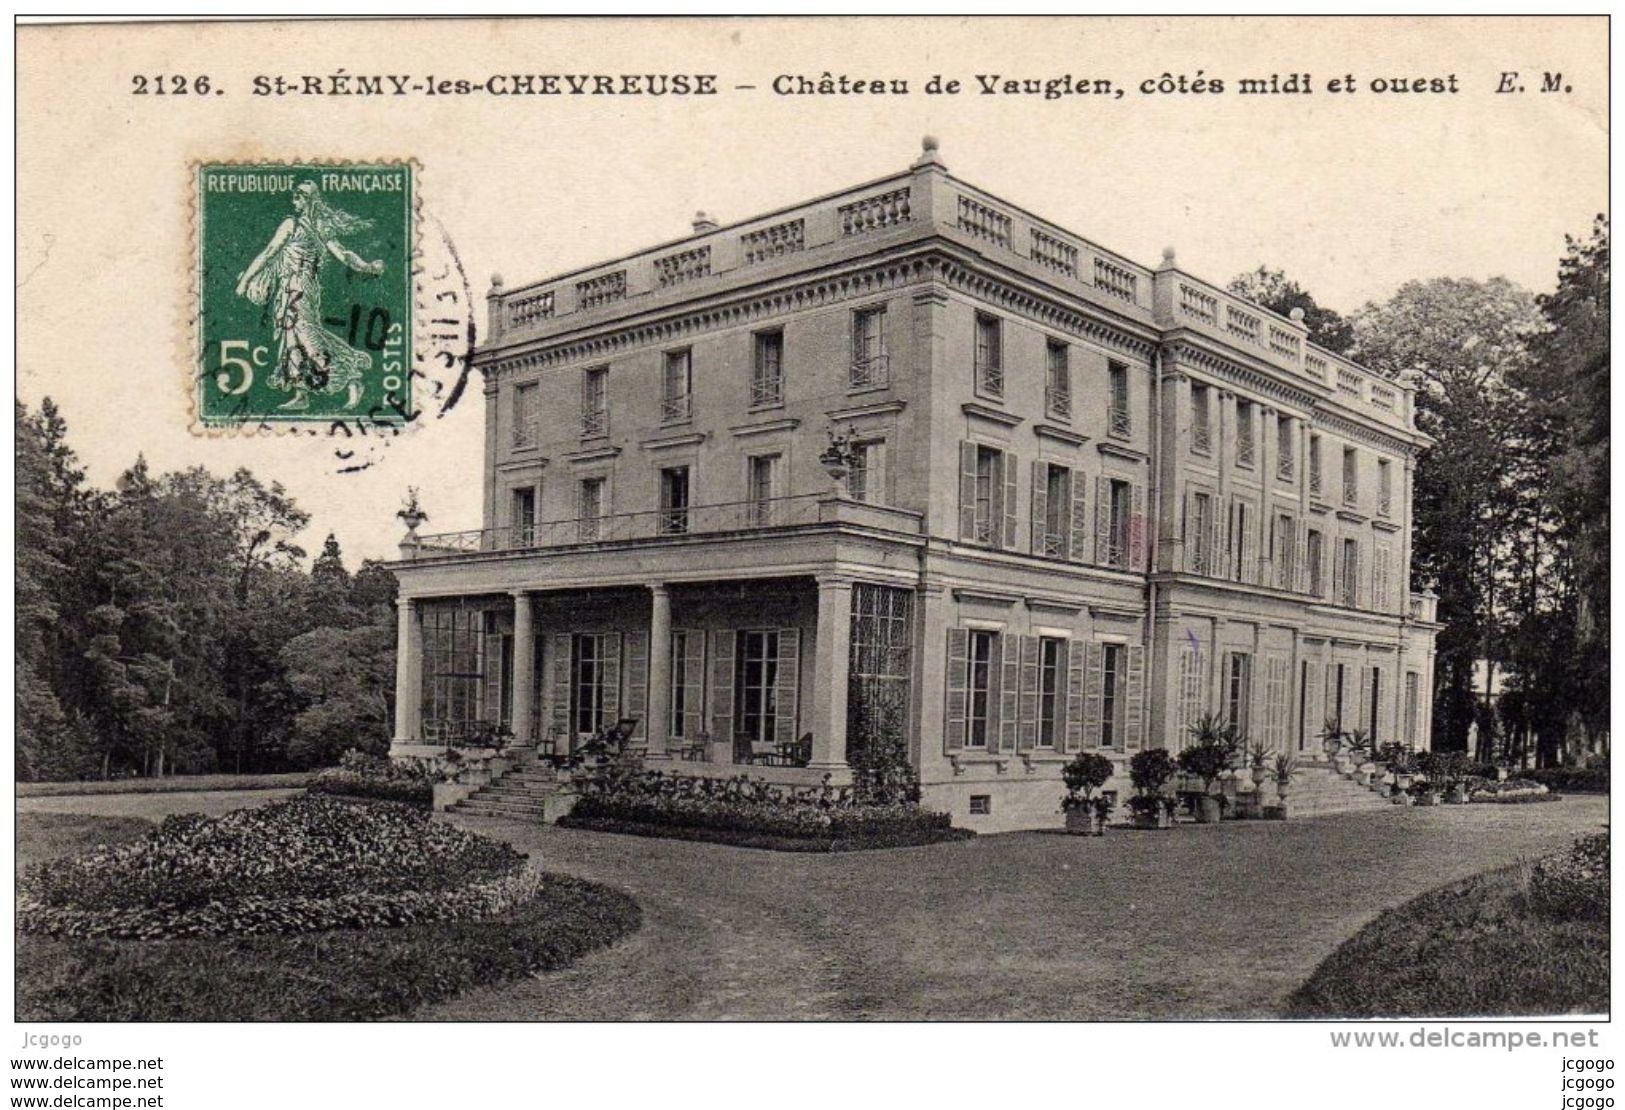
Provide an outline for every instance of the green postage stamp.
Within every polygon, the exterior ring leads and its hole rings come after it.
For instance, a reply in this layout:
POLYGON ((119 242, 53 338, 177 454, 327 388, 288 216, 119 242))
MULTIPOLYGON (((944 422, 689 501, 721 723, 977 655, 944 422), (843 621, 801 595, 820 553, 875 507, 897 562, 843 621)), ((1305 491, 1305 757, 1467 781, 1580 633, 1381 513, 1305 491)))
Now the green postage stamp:
POLYGON ((337 421, 400 426, 412 418, 414 179, 411 163, 289 163, 200 163, 195 172, 196 289, 194 366, 196 410, 201 425, 214 428, 337 421))

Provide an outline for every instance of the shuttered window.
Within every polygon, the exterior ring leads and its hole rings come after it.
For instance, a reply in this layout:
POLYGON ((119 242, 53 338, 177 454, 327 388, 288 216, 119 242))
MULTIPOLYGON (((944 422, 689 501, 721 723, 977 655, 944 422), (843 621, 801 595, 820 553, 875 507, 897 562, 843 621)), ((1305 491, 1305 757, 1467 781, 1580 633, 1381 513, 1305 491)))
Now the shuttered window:
POLYGON ((968 542, 1014 549, 1016 545, 1017 498, 1017 460, 1014 454, 969 441, 961 441, 960 538, 968 542))
POLYGON ((1067 640, 1045 637, 1040 640, 1039 659, 1039 700, 1037 745, 1041 748, 1052 749, 1061 747, 1065 722, 1065 699, 1064 695, 1067 640))
POLYGON ((995 672, 997 664, 998 633, 976 630, 969 633, 966 688, 967 692, 966 734, 965 747, 987 749, 995 722, 995 672))

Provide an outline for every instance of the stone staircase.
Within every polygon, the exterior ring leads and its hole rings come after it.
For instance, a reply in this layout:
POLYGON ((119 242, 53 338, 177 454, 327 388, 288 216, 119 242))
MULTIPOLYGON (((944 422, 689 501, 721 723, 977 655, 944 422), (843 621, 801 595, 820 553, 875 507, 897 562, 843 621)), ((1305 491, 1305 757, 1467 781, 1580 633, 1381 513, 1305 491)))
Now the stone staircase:
POLYGON ((1288 796, 1288 813, 1290 819, 1393 807, 1393 803, 1378 791, 1343 777, 1329 764, 1301 763, 1294 773, 1288 796))
POLYGON ((451 812, 537 823, 549 823, 561 815, 562 787, 554 770, 544 763, 534 761, 522 765, 501 776, 451 807, 451 812))

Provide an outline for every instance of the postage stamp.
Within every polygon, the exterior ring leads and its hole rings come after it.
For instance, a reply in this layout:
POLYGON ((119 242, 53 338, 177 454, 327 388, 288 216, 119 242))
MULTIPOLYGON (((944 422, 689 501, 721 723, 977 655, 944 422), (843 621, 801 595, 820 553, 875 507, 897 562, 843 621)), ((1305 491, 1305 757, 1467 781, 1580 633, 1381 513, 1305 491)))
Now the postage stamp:
POLYGON ((413 416, 414 176, 412 163, 288 163, 202 163, 195 171, 196 303, 194 370, 197 419, 212 428, 364 421, 374 426, 405 425, 413 416))

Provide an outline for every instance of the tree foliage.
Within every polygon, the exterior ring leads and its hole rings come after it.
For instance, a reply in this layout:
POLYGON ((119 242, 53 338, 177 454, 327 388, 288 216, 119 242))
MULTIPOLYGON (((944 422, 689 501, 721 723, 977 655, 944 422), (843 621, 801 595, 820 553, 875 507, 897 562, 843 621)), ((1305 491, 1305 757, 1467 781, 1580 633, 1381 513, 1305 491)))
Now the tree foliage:
POLYGON ((345 746, 375 747, 389 736, 387 684, 394 669, 392 624, 393 576, 381 567, 350 577, 334 537, 309 572, 296 539, 309 520, 278 483, 263 483, 245 468, 223 478, 198 467, 159 475, 140 457, 108 491, 87 487, 58 411, 47 399, 35 413, 16 405, 18 561, 16 774, 26 780, 213 771, 269 771, 329 763, 338 727, 352 731, 345 746), (311 651, 287 650, 314 635, 311 651), (343 651, 316 649, 349 640, 343 651), (315 680, 324 666, 335 674, 315 680))
POLYGON ((1337 353, 1346 353, 1354 343, 1354 335, 1351 323, 1336 311, 1319 304, 1312 295, 1280 270, 1273 270, 1261 265, 1257 269, 1237 276, 1227 286, 1228 291, 1283 316, 1289 317, 1294 309, 1303 309, 1303 323, 1307 329, 1310 342, 1337 353))

